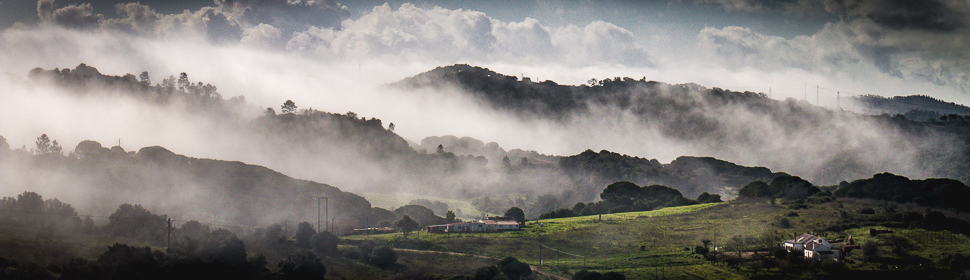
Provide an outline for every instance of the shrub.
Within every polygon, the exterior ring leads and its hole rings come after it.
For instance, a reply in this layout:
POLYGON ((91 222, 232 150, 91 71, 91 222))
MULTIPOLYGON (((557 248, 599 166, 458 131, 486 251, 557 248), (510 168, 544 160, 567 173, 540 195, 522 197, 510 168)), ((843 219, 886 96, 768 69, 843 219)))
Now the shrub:
POLYGON ((329 232, 323 231, 325 232, 320 232, 314 235, 310 240, 311 245, 314 252, 318 254, 325 255, 337 255, 339 252, 337 246, 339 242, 339 238, 329 232))

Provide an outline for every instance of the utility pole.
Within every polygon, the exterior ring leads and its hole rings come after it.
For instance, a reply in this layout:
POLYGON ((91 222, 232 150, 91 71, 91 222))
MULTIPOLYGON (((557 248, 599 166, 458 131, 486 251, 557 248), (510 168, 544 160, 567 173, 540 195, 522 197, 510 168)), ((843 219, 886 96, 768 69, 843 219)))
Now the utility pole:
POLYGON ((324 205, 326 215, 325 218, 327 219, 322 220, 326 224, 326 228, 329 233, 330 229, 329 208, 329 198, 327 197, 316 197, 318 209, 317 225, 317 229, 318 233, 321 230, 321 210, 320 199, 324 199, 326 204, 324 205))
POLYGON ((840 93, 841 92, 837 91, 837 107, 841 112, 840 101, 840 93))
POLYGON ((540 260, 539 264, 541 265, 543 264, 542 255, 542 247, 541 242, 539 245, 538 243, 539 257, 539 262, 540 260))
POLYGON ((316 222, 317 227, 316 229, 319 233, 321 229, 321 210, 320 199, 318 198, 316 199, 317 205, 318 214, 317 217, 317 224, 316 222))
POLYGON ((167 247, 171 247, 170 239, 171 239, 172 220, 173 219, 169 218, 167 220, 167 247))

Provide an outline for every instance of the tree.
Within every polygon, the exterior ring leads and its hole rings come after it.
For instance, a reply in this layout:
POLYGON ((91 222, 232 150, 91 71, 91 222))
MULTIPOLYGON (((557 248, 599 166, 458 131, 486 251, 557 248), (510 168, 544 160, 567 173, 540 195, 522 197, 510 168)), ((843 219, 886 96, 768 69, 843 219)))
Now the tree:
POLYGON ((509 256, 500 261, 498 265, 503 274, 510 279, 520 279, 529 277, 532 273, 532 270, 530 266, 518 260, 514 257, 509 256))
POLYGON ((490 266, 485 266, 480 268, 476 270, 472 278, 474 280, 490 280, 494 278, 499 275, 499 271, 498 266, 492 265, 490 266))
POLYGON ((388 245, 381 245, 374 248, 371 252, 366 258, 367 262, 375 265, 381 267, 388 267, 394 264, 398 258, 392 247, 388 245))
POLYGON ((439 144, 436 149, 436 151, 439 155, 440 154, 444 153, 444 148, 442 144, 439 144))
POLYGON ((350 111, 349 110, 346 114, 347 117, 354 119, 356 119, 358 115, 354 112, 350 111))
POLYGON ((389 123, 388 128, 388 130, 393 132, 395 128, 395 126, 393 122, 391 123, 389 123))
POLYGON ((517 207, 511 207, 505 212, 503 216, 508 218, 512 218, 514 220, 519 223, 523 223, 525 220, 525 214, 523 210, 517 207))
POLYGON ((275 116, 276 114, 275 110, 271 107, 267 107, 264 113, 266 116, 271 117, 275 116))
POLYGON ((311 248, 310 240, 316 233, 312 225, 307 222, 301 222, 298 227, 296 234, 296 245, 301 248, 311 248))
POLYGON ((326 273, 326 269, 319 258, 310 252, 308 251, 302 250, 288 256, 286 259, 281 260, 278 265, 280 274, 282 279, 323 279, 326 273))
POLYGON ((3 136, 0 136, 0 154, 4 153, 10 150, 10 147, 6 140, 3 136))
POLYGON ((313 251, 319 254, 326 255, 336 255, 338 252, 337 246, 339 242, 339 238, 331 233, 326 231, 318 233, 312 237, 310 241, 313 251))
POLYGON ((77 145, 74 152, 75 156, 80 159, 88 159, 97 158, 103 150, 101 144, 97 142, 89 140, 84 140, 77 145))
POLYGON ((455 223, 457 219, 455 213, 451 210, 447 210, 446 215, 446 219, 448 223, 455 223))
POLYGON ((178 90, 181 92, 185 92, 188 88, 189 87, 191 82, 189 80, 186 73, 182 72, 178 78, 177 82, 178 90))
POLYGON ((58 144, 56 140, 52 142, 46 134, 43 134, 39 137, 38 137, 35 143, 37 148, 36 147, 35 153, 41 155, 55 154, 60 155, 62 151, 62 147, 58 144))
POLYGON ((292 100, 286 100, 281 107, 281 114, 295 113, 298 107, 296 105, 292 100))
POLYGON ((145 85, 150 86, 151 86, 151 82, 149 74, 147 71, 143 71, 139 76, 140 82, 145 85))
POLYGON ((403 217, 394 224, 396 227, 400 228, 405 238, 407 238, 410 232, 419 228, 419 224, 415 221, 408 215, 404 215, 403 217))
POLYGON ((187 90, 191 83, 187 77, 187 75, 185 72, 181 72, 179 77, 177 81, 179 91, 184 92, 187 90))

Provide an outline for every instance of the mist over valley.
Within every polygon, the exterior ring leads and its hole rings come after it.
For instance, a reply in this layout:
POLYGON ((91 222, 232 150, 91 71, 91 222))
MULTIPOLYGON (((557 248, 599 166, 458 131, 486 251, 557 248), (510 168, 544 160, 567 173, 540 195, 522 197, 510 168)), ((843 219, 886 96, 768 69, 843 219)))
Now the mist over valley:
POLYGON ((956 0, 917 4, 874 3, 699 1, 642 4, 541 2, 505 5, 440 2, 388 3, 317 1, 227 1, 117 3, 41 0, 30 4, 0 2, 0 243, 0 279, 160 279, 225 276, 235 279, 492 279, 805 278, 879 275, 890 271, 953 278, 970 272, 970 216, 963 202, 970 194, 970 109, 967 105, 966 57, 959 46, 970 9, 956 0), (924 21, 927 15, 940 15, 940 21, 924 21))

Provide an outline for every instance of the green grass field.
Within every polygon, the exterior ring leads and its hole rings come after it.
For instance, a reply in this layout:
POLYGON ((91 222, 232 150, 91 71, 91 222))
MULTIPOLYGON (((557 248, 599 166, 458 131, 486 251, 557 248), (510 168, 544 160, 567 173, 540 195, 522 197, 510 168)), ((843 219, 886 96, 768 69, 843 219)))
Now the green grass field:
MULTIPOLYGON (((838 221, 842 212, 853 213, 864 207, 879 207, 879 203, 873 201, 847 200, 808 205, 805 209, 791 209, 786 205, 772 205, 765 200, 758 200, 674 207, 651 211, 553 219, 527 222, 521 231, 494 233, 411 234, 411 240, 405 241, 400 233, 368 236, 347 236, 346 241, 351 243, 367 239, 382 240, 404 246, 420 246, 428 250, 458 252, 500 258, 511 256, 568 278, 577 271, 584 268, 601 272, 614 271, 623 273, 630 279, 647 279, 661 277, 678 279, 705 278, 729 279, 768 276, 806 278, 818 277, 813 274, 783 274, 778 267, 766 270, 756 267, 729 268, 724 262, 711 262, 692 252, 692 248, 702 244, 701 240, 710 239, 718 247, 731 246, 731 237, 756 238, 763 240, 744 245, 751 249, 776 245, 796 234, 815 232, 828 239, 840 239, 851 233, 858 243, 868 241, 868 227, 860 227, 841 232, 825 232, 821 230, 838 221), (791 228, 780 228, 778 221, 783 217, 790 220, 791 228), (542 246, 542 263, 538 262, 542 246)), ((889 245, 882 246, 879 260, 885 263, 899 263, 922 262, 924 267, 938 266, 946 255, 956 253, 970 254, 970 241, 964 236, 944 231, 933 231, 918 229, 898 229, 896 234, 914 246, 907 247, 905 256, 893 255, 889 245)), ((845 265, 849 269, 878 270, 882 263, 860 262, 861 252, 856 251, 849 256, 850 262, 845 265)))

